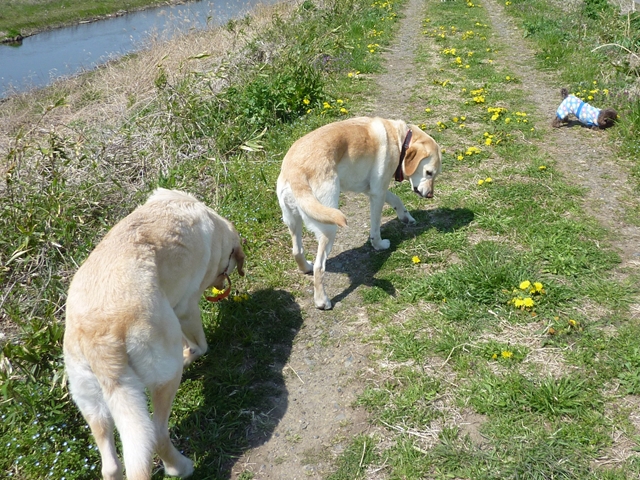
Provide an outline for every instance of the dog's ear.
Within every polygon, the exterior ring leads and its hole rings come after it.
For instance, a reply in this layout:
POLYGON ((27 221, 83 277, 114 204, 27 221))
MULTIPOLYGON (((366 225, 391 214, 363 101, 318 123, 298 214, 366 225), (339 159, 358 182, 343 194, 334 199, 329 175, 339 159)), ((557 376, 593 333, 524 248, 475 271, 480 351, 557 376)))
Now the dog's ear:
POLYGON ((234 248, 233 253, 234 258, 236 262, 236 267, 238 272, 241 277, 245 275, 244 267, 245 255, 242 248, 242 242, 240 240, 234 248))
POLYGON ((421 159, 418 153, 418 148, 415 146, 410 146, 407 150, 404 161, 403 171, 405 176, 409 177, 415 173, 421 159))

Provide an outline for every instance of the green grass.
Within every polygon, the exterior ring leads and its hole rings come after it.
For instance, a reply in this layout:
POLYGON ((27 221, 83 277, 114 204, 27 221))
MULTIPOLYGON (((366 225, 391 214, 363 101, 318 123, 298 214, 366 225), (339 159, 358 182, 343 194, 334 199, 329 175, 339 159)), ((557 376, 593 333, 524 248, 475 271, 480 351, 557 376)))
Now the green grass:
POLYGON ((80 21, 112 14, 124 10, 130 11, 136 9, 166 3, 162 0, 4 0, 0 12, 0 39, 29 35, 36 32, 51 28, 74 24, 80 21))
MULTIPOLYGON (((623 438, 636 449, 638 433, 626 401, 640 394, 640 325, 629 309, 638 302, 637 274, 618 270, 620 258, 610 246, 611 234, 584 210, 584 192, 561 175, 545 152, 545 140, 535 126, 548 121, 533 105, 519 75, 497 60, 508 50, 494 39, 486 10, 470 1, 428 2, 417 60, 425 75, 411 96, 421 116, 407 120, 422 124, 446 150, 433 209, 402 185, 393 186, 419 224, 409 229, 393 221, 382 227, 393 248, 372 256, 373 281, 357 289, 373 328, 364 340, 379 347, 370 362, 375 374, 357 401, 378 428, 377 435, 357 435, 335 463, 331 480, 366 478, 368 471, 382 470, 386 478, 563 479, 632 479, 640 475, 640 463, 635 455, 613 465, 596 463, 623 438), (471 414, 479 420, 476 433, 464 419, 471 414)), ((324 123, 356 114, 372 103, 373 75, 383 69, 375 42, 383 48, 392 37, 402 4, 338 0, 320 5, 306 1, 287 22, 274 15, 272 26, 251 42, 229 72, 224 89, 212 88, 206 73, 157 71, 155 96, 141 108, 133 101, 124 124, 94 125, 77 121, 69 128, 38 129, 34 124, 15 129, 3 160, 8 167, 0 217, 0 280, 2 287, 2 324, 9 334, 0 352, 2 475, 20 479, 95 478, 100 460, 84 422, 69 398, 63 376, 61 349, 65 295, 72 274, 104 234, 157 186, 189 190, 232 221, 247 240, 247 278, 234 280, 234 289, 250 298, 201 305, 210 351, 186 371, 170 422, 178 447, 196 461, 196 478, 226 478, 235 459, 272 432, 280 414, 268 415, 270 398, 284 388, 283 366, 305 318, 297 299, 308 294, 289 273, 295 266, 281 258, 291 250, 274 192, 281 159, 293 140, 324 123), (256 60, 266 43, 278 52, 267 63, 256 60), (141 138, 151 131, 153 140, 141 146, 141 138)), ((638 101, 620 102, 634 71, 622 68, 614 77, 603 74, 609 66, 601 51, 592 52, 595 37, 634 47, 634 29, 625 29, 604 3, 589 2, 575 15, 562 16, 550 1, 514 2, 504 7, 520 21, 529 40, 537 45, 540 68, 561 68, 565 62, 586 67, 566 69, 563 80, 573 89, 589 89, 595 80, 622 113, 620 126, 607 132, 612 150, 638 164, 632 141, 640 123, 638 101), (594 36, 578 36, 574 22, 587 22, 594 36)), ((64 90, 53 86, 25 110, 41 109, 41 122, 67 102, 64 90)), ((82 101, 90 105, 104 96, 97 85, 88 86, 82 101)), ((247 18, 226 26, 237 33, 249 26, 247 18)))

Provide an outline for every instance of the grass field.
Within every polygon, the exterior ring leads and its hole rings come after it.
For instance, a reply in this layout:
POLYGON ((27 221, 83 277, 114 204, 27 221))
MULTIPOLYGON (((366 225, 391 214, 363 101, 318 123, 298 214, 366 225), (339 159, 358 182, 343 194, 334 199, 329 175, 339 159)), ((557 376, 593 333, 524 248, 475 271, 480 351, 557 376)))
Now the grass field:
POLYGON ((18 36, 27 36, 40 31, 65 25, 71 25, 82 21, 113 14, 122 11, 129 11, 154 5, 171 3, 164 0, 4 0, 0 9, 0 40, 7 38, 14 38, 18 36))
MULTIPOLYGON (((96 479, 100 461, 86 426, 68 397, 61 358, 65 293, 74 271, 108 229, 158 186, 189 190, 232 221, 247 240, 248 276, 234 284, 238 297, 217 305, 201 304, 210 352, 187 370, 170 422, 177 445, 196 461, 196 478, 228 478, 229 464, 247 449, 246 431, 270 427, 259 422, 272 388, 283 374, 268 366, 284 362, 305 317, 297 304, 303 290, 290 287, 289 234, 283 229, 274 189, 281 160, 292 141, 315 127, 363 111, 373 98, 373 76, 382 69, 379 52, 392 38, 402 2, 341 0, 318 3, 308 0, 286 10, 268 10, 229 24, 216 33, 215 45, 228 45, 230 54, 211 51, 209 33, 127 59, 82 78, 0 104, 0 120, 11 126, 1 133, 0 283, 2 291, 1 325, 5 334, 0 355, 2 476, 21 479, 96 479)), ((612 233, 595 221, 585 206, 584 192, 563 175, 549 156, 536 125, 549 120, 537 112, 519 74, 498 61, 506 48, 495 40, 487 10, 471 0, 427 1, 422 38, 416 39, 419 66, 431 74, 412 94, 412 102, 421 102, 419 123, 445 148, 443 180, 438 183, 437 209, 426 210, 406 186, 393 187, 423 228, 408 237, 396 223, 385 229, 393 249, 377 258, 375 283, 358 289, 372 326, 361 340, 376 347, 370 381, 358 401, 382 433, 355 437, 335 464, 332 480, 364 479, 377 470, 390 479, 635 479, 640 475, 638 411, 640 390, 640 325, 630 306, 639 304, 637 272, 617 269, 621 258, 611 247, 612 233), (474 439, 454 420, 463 414, 478 420, 480 437, 474 439), (615 449, 630 452, 615 462, 597 462, 615 449)), ((511 0, 500 4, 527 33, 526 38, 540 51, 537 68, 558 71, 569 88, 619 109, 622 121, 604 137, 612 151, 639 172, 640 101, 637 72, 620 50, 606 55, 594 48, 605 40, 639 53, 640 21, 635 14, 625 20, 601 2, 587 1, 584 9, 562 17, 555 2, 511 0), (588 36, 571 22, 587 25, 588 36)))

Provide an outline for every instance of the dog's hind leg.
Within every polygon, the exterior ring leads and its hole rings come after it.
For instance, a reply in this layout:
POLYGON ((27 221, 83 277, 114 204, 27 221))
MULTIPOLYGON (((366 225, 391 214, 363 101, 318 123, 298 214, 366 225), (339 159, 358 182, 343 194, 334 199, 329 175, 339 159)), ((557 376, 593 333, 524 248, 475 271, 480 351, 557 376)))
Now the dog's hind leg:
POLYGON ((314 278, 314 303, 317 308, 323 310, 328 310, 332 308, 331 302, 326 294, 323 281, 326 267, 326 262, 332 248, 337 230, 337 226, 333 225, 323 225, 322 228, 317 228, 316 235, 318 242, 318 249, 316 259, 313 266, 314 278))
POLYGON ((174 378, 165 384, 151 388, 151 397, 153 405, 153 420, 156 438, 156 451, 164 463, 165 473, 171 476, 186 477, 190 476, 194 471, 193 463, 190 459, 179 453, 172 443, 169 436, 168 423, 170 413, 173 401, 181 380, 182 371, 180 370, 174 378))
POLYGON ((402 201, 398 196, 391 192, 387 190, 385 199, 386 203, 390 205, 396 212, 400 221, 407 224, 413 224, 417 222, 410 214, 407 210, 402 201))
POLYGON ((303 273, 307 274, 313 272, 313 265, 306 260, 302 239, 302 232, 303 222, 300 215, 292 211, 285 205, 281 205, 283 213, 283 220, 288 227, 290 232, 292 243, 292 252, 295 260, 299 268, 303 273))
POLYGON ((103 480, 123 480, 123 471, 122 466, 117 457, 116 449, 114 439, 114 422, 110 415, 106 416, 102 416, 84 415, 85 419, 89 425, 98 447, 102 461, 102 467, 101 471, 103 480))

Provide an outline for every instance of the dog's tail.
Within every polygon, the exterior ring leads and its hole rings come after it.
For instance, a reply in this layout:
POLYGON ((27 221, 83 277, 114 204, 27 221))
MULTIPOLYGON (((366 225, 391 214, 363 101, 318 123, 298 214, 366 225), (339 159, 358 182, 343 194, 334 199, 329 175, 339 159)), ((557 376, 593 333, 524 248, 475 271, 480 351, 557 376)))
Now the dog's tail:
POLYGON ((127 478, 150 478, 153 454, 156 448, 155 430, 147 409, 147 399, 145 393, 144 386, 131 368, 127 365, 125 374, 115 382, 103 386, 104 396, 121 438, 124 461, 127 478))
POLYGON ((327 224, 334 224, 344 228, 347 224, 346 216, 339 210, 322 204, 314 195, 308 180, 304 179, 297 179, 289 182, 293 194, 303 212, 316 221, 327 224))
POLYGON ((568 89, 566 88, 562 88, 560 93, 563 100, 569 95, 568 89))

